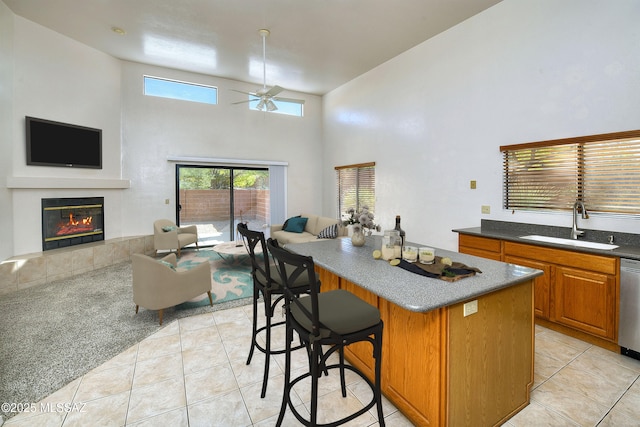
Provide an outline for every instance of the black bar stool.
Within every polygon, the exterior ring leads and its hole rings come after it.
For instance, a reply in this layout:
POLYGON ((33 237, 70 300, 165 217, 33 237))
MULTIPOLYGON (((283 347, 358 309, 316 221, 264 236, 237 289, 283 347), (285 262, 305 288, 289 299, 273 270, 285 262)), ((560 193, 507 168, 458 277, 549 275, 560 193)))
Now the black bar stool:
MULTIPOLYGON (((251 259, 254 288, 253 295, 253 324, 251 346, 246 364, 250 365, 255 348, 259 350, 265 354, 265 364, 261 397, 264 398, 266 394, 270 364, 270 355, 285 353, 286 348, 271 350, 271 331, 273 327, 285 324, 284 320, 272 324, 272 320, 277 305, 284 297, 284 290, 281 284, 281 280, 278 274, 271 275, 271 266, 263 232, 249 230, 246 224, 239 223, 237 227, 238 232, 242 235, 244 244, 247 249, 251 259), (259 328, 257 327, 258 309, 258 301, 261 294, 263 298, 266 325, 259 328), (257 335, 264 331, 266 335, 264 348, 257 340, 257 335)), ((308 292, 310 287, 307 282, 297 282, 293 288, 293 292, 298 294, 308 292)), ((291 350, 302 348, 302 344, 291 350)))
POLYGON ((285 293, 286 326, 285 380, 283 400, 276 426, 281 425, 288 406, 297 419, 306 426, 318 426, 331 427, 341 425, 363 414, 377 404, 379 426, 385 426, 382 408, 380 380, 383 323, 378 309, 349 292, 341 289, 320 293, 312 257, 294 254, 279 246, 270 238, 267 247, 276 261, 285 293), (352 370, 368 383, 373 392, 373 399, 361 409, 354 413, 339 420, 325 424, 317 424, 318 400, 318 383, 321 370, 339 369, 342 395, 346 398, 345 370, 352 370), (344 363, 344 347, 361 340, 372 343, 375 362, 375 383, 371 382, 360 370, 344 363), (310 354, 310 371, 291 380, 291 344, 295 330, 310 354), (290 394, 294 385, 300 381, 311 377, 311 404, 310 419, 305 419, 292 404, 290 394), (290 286, 302 280, 311 283, 310 295, 297 298, 290 286), (339 363, 328 365, 327 360, 335 351, 339 351, 339 363), (329 346, 328 350, 322 351, 322 345, 329 346))

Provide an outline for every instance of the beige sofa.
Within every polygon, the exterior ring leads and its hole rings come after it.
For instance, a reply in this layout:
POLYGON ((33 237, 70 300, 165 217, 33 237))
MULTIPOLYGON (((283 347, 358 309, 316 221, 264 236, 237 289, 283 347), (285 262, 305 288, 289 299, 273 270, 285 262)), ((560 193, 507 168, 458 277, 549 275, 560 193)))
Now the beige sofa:
POLYGON ((320 232, 331 225, 337 224, 337 237, 344 236, 347 234, 346 227, 343 227, 340 220, 338 219, 303 213, 299 216, 308 219, 303 231, 299 233, 283 230, 283 224, 271 225, 271 237, 283 245, 290 243, 301 243, 313 241, 322 240, 317 237, 320 232))

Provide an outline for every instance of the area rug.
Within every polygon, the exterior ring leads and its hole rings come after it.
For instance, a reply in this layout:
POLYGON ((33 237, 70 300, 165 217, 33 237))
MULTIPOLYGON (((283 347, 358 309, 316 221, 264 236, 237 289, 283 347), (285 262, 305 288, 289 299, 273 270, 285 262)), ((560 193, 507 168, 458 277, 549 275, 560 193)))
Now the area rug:
MULTIPOLYGON (((212 276, 212 299, 214 304, 238 299, 251 297, 253 293, 253 282, 249 255, 238 256, 224 255, 224 258, 212 249, 202 249, 198 251, 183 252, 183 256, 178 261, 176 271, 187 270, 206 262, 210 263, 212 276)), ((178 311, 210 304, 206 293, 175 307, 178 311)))
MULTIPOLYGON (((0 402, 36 402, 161 329, 156 311, 141 309, 136 315, 132 291, 132 271, 130 261, 71 278, 25 289, 5 295, 0 295, 0 402)), ((211 307, 207 305, 179 310, 171 308, 164 310, 164 326, 177 319, 251 303, 249 287, 250 270, 245 259, 236 259, 226 263, 211 251, 182 251, 181 268, 189 268, 189 263, 204 262, 207 257, 212 266, 212 276, 216 276, 216 303, 211 307)), ((4 412, 0 407, 0 414, 6 419, 16 414, 4 412)))

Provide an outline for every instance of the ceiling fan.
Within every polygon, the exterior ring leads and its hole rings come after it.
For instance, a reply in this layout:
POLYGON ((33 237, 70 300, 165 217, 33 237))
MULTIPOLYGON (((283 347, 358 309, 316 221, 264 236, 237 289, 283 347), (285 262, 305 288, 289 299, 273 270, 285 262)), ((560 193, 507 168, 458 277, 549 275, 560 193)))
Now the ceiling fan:
POLYGON ((267 29, 260 29, 258 32, 262 38, 263 44, 263 87, 255 92, 248 92, 232 89, 232 90, 246 95, 250 95, 252 98, 247 100, 233 103, 234 104, 238 104, 257 101, 256 109, 270 112, 275 111, 278 109, 273 101, 279 101, 292 102, 304 104, 304 100, 279 97, 275 96, 285 89, 276 85, 270 88, 267 88, 266 83, 266 37, 270 36, 270 31, 267 29))

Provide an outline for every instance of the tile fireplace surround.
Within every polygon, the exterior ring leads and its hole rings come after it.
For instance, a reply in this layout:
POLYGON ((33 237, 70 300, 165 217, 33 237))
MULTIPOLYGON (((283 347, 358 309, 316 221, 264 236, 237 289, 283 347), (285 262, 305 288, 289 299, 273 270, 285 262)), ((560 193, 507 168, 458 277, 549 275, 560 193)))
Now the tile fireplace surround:
POLYGON ((16 256, 0 262, 0 295, 10 293, 25 288, 46 283, 80 274, 130 260, 131 255, 135 253, 143 253, 150 254, 154 253, 153 244, 153 235, 112 239, 75 246, 16 256))

